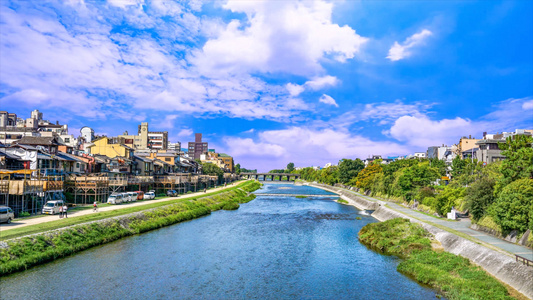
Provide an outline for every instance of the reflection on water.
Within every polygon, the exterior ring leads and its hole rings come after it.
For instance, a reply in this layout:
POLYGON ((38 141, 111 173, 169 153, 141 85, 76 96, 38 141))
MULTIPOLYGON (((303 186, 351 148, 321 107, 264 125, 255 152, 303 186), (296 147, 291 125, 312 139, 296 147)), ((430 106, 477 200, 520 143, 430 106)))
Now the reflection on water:
MULTIPOLYGON (((1 299, 50 299, 55 298, 92 299, 299 299, 434 299, 435 292, 419 285, 396 271, 398 259, 373 252, 359 243, 357 234, 361 227, 376 220, 360 213, 353 207, 339 204, 330 200, 288 197, 261 196, 233 211, 219 211, 205 217, 118 241, 86 251, 74 256, 3 278, 0 282, 1 299)), ((265 186, 263 190, 275 191, 276 187, 265 186)))

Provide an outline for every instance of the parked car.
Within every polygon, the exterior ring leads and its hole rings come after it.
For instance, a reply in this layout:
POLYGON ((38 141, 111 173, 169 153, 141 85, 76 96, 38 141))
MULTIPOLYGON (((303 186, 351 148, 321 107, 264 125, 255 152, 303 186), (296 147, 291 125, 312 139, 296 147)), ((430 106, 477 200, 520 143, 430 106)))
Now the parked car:
POLYGON ((168 190, 167 192, 167 196, 175 197, 179 195, 178 194, 176 190, 168 190))
POLYGON ((123 201, 123 195, 121 194, 113 194, 108 197, 107 202, 109 204, 121 204, 123 201))
POLYGON ((55 200, 51 201, 47 201, 42 209, 42 214, 49 214, 53 215, 57 213, 59 213, 59 208, 66 204, 64 202, 63 200, 55 200))
POLYGON ((130 197, 130 201, 132 202, 137 201, 138 197, 138 193, 136 192, 128 192, 128 193, 130 197))
POLYGON ((144 198, 144 192, 142 191, 136 191, 137 195, 137 200, 143 200, 144 198))
POLYGON ((123 197, 123 203, 131 202, 131 198, 129 194, 130 193, 124 192, 126 193, 122 193, 123 197))
POLYGON ((151 200, 151 199, 155 199, 155 193, 153 192, 148 192, 144 194, 144 199, 151 200))
POLYGON ((0 223, 4 223, 5 222, 9 224, 14 218, 14 214, 13 210, 9 207, 5 206, 0 206, 0 223))

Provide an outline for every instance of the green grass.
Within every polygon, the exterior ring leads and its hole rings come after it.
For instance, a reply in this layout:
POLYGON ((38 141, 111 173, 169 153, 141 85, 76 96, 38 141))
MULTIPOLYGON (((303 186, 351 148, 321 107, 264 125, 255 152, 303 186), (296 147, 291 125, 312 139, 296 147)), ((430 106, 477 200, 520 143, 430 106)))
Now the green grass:
POLYGON ((385 222, 369 224, 363 227, 359 233, 360 242, 383 253, 397 256, 404 259, 397 267, 398 271, 403 273, 422 283, 433 287, 439 290, 449 299, 512 299, 506 287, 479 267, 472 264, 468 259, 446 252, 436 252, 431 249, 431 235, 418 224, 411 223, 408 219, 396 218, 385 222))
POLYGON ((296 195, 298 196, 295 196, 295 198, 304 199, 309 197, 301 195, 296 195))
MULTIPOLYGON (((187 199, 143 206, 142 213, 86 224, 78 224, 59 232, 51 232, 8 241, 8 247, 0 249, 0 276, 27 269, 33 266, 51 261, 55 259, 71 255, 77 252, 122 238, 177 223, 185 220, 189 220, 209 214, 213 211, 221 209, 235 210, 239 208, 239 203, 247 203, 256 197, 242 189, 251 190, 258 185, 253 182, 245 182, 231 189, 187 199)), ((108 217, 113 214, 102 213, 75 218, 86 221, 88 217, 94 218, 98 215, 108 217)), ((61 225, 65 226, 66 223, 75 221, 74 217, 72 220, 64 219, 61 225)), ((132 210, 124 209, 120 211, 123 216, 125 210, 131 213, 132 210)))
POLYGON ((257 186, 261 184, 253 181, 245 181, 233 187, 220 191, 204 194, 186 199, 176 198, 169 198, 169 201, 154 203, 147 201, 146 205, 131 207, 126 207, 118 210, 108 211, 101 211, 98 213, 76 217, 66 218, 48 222, 12 229, 5 231, 0 231, 0 241, 3 241, 28 235, 57 229, 65 227, 98 220, 115 217, 136 212, 168 205, 215 195, 228 191, 244 188, 250 189, 249 185, 257 186))
POLYGON ((343 199, 340 199, 340 197, 337 201, 339 203, 346 204, 350 203, 349 202, 343 199))

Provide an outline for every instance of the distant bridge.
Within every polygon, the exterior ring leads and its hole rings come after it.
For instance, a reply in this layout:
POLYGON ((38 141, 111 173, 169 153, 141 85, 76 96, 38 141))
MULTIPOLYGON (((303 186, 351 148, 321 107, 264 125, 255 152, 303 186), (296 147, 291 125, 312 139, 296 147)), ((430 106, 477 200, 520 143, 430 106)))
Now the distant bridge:
POLYGON ((286 176, 286 181, 291 181, 291 177, 294 181, 295 180, 300 178, 300 174, 286 173, 242 173, 240 174, 241 178, 250 179, 254 179, 262 181, 266 181, 268 177, 272 181, 278 181, 274 179, 276 178, 277 176, 279 181, 283 181, 282 178, 286 176))

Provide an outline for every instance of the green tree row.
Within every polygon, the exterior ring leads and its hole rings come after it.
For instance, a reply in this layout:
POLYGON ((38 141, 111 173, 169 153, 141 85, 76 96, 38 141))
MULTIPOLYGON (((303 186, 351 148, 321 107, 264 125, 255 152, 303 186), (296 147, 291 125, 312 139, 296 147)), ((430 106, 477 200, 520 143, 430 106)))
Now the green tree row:
POLYGON ((333 185, 339 183, 344 185, 356 187, 362 192, 376 196, 408 202, 417 200, 421 209, 444 216, 454 207, 462 211, 468 210, 475 223, 487 217, 497 225, 499 230, 504 234, 514 230, 522 232, 533 228, 533 140, 532 136, 518 135, 499 145, 507 159, 485 165, 476 160, 455 158, 450 166, 437 159, 415 159, 397 160, 385 165, 380 159, 366 166, 360 159, 342 159, 337 166, 316 170, 310 167, 299 170, 302 179, 333 185), (447 175, 452 179, 437 181, 447 175))

